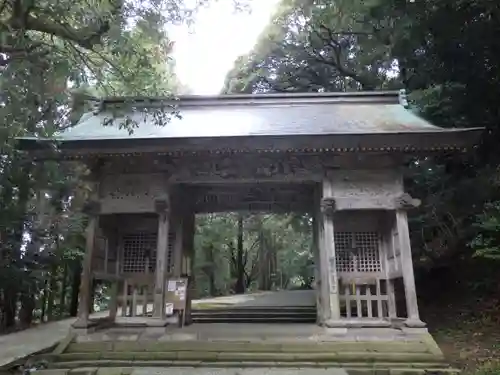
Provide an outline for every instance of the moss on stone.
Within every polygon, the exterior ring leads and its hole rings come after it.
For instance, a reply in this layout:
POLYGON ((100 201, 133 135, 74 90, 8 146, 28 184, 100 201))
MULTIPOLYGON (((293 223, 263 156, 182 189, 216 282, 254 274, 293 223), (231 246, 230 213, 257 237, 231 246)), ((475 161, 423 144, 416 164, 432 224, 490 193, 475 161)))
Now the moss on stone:
POLYGON ((56 356, 57 361, 78 361, 85 360, 89 361, 93 360, 97 360, 101 358, 101 353, 99 352, 88 352, 84 353, 64 353, 56 356))
POLYGON ((79 368, 73 369, 69 371, 69 375, 95 375, 97 372, 97 367, 82 367, 84 368, 79 368))
POLYGON ((68 346, 64 352, 65 353, 76 353, 97 352, 109 351, 113 350, 113 342, 81 342, 79 343, 73 343, 68 346))

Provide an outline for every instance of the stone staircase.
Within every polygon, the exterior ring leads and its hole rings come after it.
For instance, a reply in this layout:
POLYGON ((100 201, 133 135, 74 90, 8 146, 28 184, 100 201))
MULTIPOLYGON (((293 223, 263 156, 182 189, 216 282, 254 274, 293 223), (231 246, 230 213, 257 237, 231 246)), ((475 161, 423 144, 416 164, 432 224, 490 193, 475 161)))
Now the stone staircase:
POLYGON ((206 309, 193 309, 191 313, 192 323, 312 323, 316 322, 316 308, 313 306, 292 306, 270 307, 235 307, 226 307, 206 309))
POLYGON ((239 368, 336 368, 345 370, 349 374, 405 375, 430 373, 435 374, 458 373, 447 366, 439 350, 435 350, 423 341, 407 342, 388 342, 384 343, 367 341, 327 342, 306 341, 266 342, 177 340, 173 341, 131 341, 71 342, 63 349, 41 357, 46 362, 46 369, 36 373, 42 375, 80 374, 79 375, 133 374, 134 369, 143 368, 239 368))

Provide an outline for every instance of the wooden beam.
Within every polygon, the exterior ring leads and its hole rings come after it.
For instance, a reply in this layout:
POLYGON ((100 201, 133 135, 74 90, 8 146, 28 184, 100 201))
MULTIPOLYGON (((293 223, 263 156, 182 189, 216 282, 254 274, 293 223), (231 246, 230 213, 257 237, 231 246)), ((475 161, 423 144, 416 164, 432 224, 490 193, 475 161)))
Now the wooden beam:
POLYGON ((405 193, 397 196, 384 196, 350 197, 341 197, 335 198, 335 211, 358 210, 389 210, 406 209, 417 208, 420 204, 420 200, 412 198, 410 195, 405 193))

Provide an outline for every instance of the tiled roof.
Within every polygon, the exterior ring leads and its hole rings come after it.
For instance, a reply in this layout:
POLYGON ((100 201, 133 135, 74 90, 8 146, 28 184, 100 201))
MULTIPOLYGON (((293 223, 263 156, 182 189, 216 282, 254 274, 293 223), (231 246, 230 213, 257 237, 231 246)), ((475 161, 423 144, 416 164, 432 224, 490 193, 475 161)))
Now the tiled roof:
MULTIPOLYGON (((153 115, 138 111, 127 114, 137 125, 132 134, 120 125, 124 123, 124 117, 115 118, 113 125, 103 126, 105 120, 113 117, 110 107, 117 104, 118 99, 105 101, 102 110, 97 113, 87 113, 80 120, 77 125, 60 135, 61 140, 82 140, 174 138, 261 136, 314 135, 345 134, 402 133, 443 131, 443 129, 432 125, 399 103, 397 93, 358 93, 354 95, 333 93, 331 94, 309 94, 276 96, 264 95, 256 96, 182 97, 175 101, 181 118, 172 118, 170 122, 163 126, 158 126, 153 115)), ((154 101, 139 101, 139 108, 156 105, 154 101)))
MULTIPOLYGON (((461 150, 477 143, 483 129, 477 128, 460 129, 435 127, 408 108, 404 94, 400 92, 353 92, 346 93, 265 94, 249 95, 195 96, 181 96, 175 100, 158 98, 110 98, 95 101, 95 111, 84 114, 77 124, 56 137, 60 142, 58 148, 74 155, 155 152, 173 154, 177 152, 290 152, 356 152, 370 151, 461 150), (174 106, 181 118, 174 117, 165 126, 158 126, 153 112, 166 107, 171 112, 174 106), (132 133, 122 126, 126 117, 130 117, 137 126, 132 133), (115 117, 112 125, 104 125, 107 119, 112 118, 118 107, 125 117, 115 117)), ((25 137, 20 140, 20 147, 27 150, 38 149, 50 144, 47 139, 25 137)))

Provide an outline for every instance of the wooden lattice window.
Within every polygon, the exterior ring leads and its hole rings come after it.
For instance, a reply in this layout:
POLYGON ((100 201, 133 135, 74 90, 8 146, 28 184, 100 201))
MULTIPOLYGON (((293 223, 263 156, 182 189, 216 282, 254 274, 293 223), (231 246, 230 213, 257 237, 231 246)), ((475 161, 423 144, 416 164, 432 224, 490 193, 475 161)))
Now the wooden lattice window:
POLYGON ((335 245, 337 269, 338 272, 381 272, 381 264, 379 247, 380 237, 377 232, 335 232, 335 245))
MULTIPOLYGON (((157 246, 157 233, 136 233, 123 236, 123 256, 122 269, 124 273, 145 273, 146 267, 146 259, 149 258, 148 263, 148 272, 155 273, 157 246)), ((166 262, 167 262, 166 268, 168 272, 173 272, 173 257, 174 241, 175 237, 173 232, 169 232, 169 242, 166 262)))
POLYGON ((148 263, 148 272, 154 272, 156 263, 156 253, 157 233, 137 233, 123 236, 123 273, 146 273, 146 263, 148 263))
POLYGON ((166 268, 168 272, 173 272, 174 263, 173 260, 174 246, 175 238, 175 234, 173 231, 169 231, 168 247, 167 258, 166 260, 167 264, 166 268))

